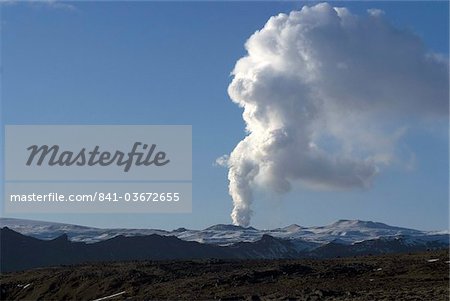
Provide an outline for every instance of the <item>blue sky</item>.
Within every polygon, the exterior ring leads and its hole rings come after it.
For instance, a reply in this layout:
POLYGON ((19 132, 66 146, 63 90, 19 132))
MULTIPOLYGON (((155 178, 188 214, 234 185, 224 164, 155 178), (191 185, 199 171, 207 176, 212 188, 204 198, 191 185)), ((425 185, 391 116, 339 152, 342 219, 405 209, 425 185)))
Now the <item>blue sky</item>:
MULTIPOLYGON (((237 60, 245 54, 244 43, 253 33, 264 25, 270 16, 301 8, 302 2, 83 2, 74 4, 74 9, 42 4, 10 4, 2 6, 2 124, 192 124, 193 130, 193 214, 164 214, 20 215, 15 217, 64 222, 103 227, 201 228, 218 223, 230 223, 231 200, 228 194, 227 170, 213 165, 216 158, 231 151, 245 135, 241 109, 230 100, 226 90, 231 80, 230 74, 237 60)), ((271 228, 295 223, 303 225, 318 225, 330 223, 338 219, 356 219, 380 221, 395 225, 426 229, 444 229, 448 227, 448 130, 446 123, 431 130, 416 129, 404 138, 405 145, 416 154, 416 164, 412 171, 393 165, 378 175, 371 189, 352 191, 314 191, 297 187, 282 198, 261 195, 255 204, 252 225, 261 228, 271 228)), ((363 15, 368 8, 381 8, 389 20, 399 27, 414 30, 429 48, 448 57, 448 2, 332 2, 336 6, 346 6, 354 13, 363 15)))

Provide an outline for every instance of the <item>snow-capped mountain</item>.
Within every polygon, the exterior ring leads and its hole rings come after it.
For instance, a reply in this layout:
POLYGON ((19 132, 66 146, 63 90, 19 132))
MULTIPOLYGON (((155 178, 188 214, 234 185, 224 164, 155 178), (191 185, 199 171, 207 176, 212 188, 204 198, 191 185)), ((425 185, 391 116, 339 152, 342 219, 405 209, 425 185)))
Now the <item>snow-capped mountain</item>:
POLYGON ((69 224, 51 222, 30 220, 10 218, 0 218, 0 228, 7 227, 24 235, 47 240, 53 239, 65 233, 71 241, 91 243, 101 241, 115 237, 119 235, 128 236, 146 235, 157 234, 165 236, 166 235, 171 235, 169 231, 153 229, 124 229, 120 228, 110 229, 106 229, 69 224))
POLYGON ((193 230, 181 228, 172 231, 153 229, 105 229, 58 223, 5 218, 0 218, 0 246, 2 255, 0 265, 4 272, 60 264, 74 264, 89 261, 147 260, 209 258, 230 259, 327 258, 406 252, 417 252, 431 250, 448 249, 450 234, 445 231, 422 231, 391 226, 382 223, 354 220, 341 220, 327 226, 315 227, 304 227, 296 225, 270 230, 259 230, 254 228, 220 224, 201 230, 193 230), (27 250, 35 250, 32 254, 27 250))
POLYGON ((202 230, 193 230, 182 228, 171 231, 155 229, 106 229, 59 223, 18 219, 10 218, 0 218, 0 227, 7 227, 19 233, 41 239, 53 239, 65 233, 71 241, 78 242, 94 243, 122 235, 126 237, 156 234, 163 236, 174 236, 182 240, 225 246, 241 242, 252 242, 259 241, 265 234, 276 238, 290 240, 298 251, 311 250, 318 246, 332 242, 334 243, 351 245, 359 242, 381 238, 389 238, 402 237, 406 242, 423 241, 427 240, 432 241, 439 240, 448 241, 448 231, 423 231, 392 226, 377 222, 354 220, 340 220, 330 225, 315 227, 304 227, 294 224, 286 227, 269 230, 261 230, 250 227, 244 227, 222 224, 214 225, 202 230))
POLYGON ((346 243, 350 244, 359 241, 389 236, 393 236, 406 235, 410 236, 425 235, 429 232, 391 226, 377 222, 354 220, 340 220, 332 224, 324 226, 305 228, 297 228, 290 226, 286 228, 295 229, 291 232, 285 228, 274 230, 272 232, 274 236, 292 239, 300 238, 321 243, 338 240, 342 243, 346 243))

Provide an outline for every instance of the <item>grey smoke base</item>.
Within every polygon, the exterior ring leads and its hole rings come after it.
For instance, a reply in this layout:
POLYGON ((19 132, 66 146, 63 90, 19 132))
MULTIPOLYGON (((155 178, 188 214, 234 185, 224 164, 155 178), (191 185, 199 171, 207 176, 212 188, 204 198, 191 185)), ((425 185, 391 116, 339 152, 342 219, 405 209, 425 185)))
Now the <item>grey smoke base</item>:
POLYGON ((238 60, 232 73, 234 77, 227 90, 232 100, 244 109, 243 116, 248 134, 235 148, 228 157, 217 159, 228 166, 229 192, 233 200, 234 208, 231 215, 234 224, 246 226, 250 223, 254 189, 263 188, 282 194, 289 191, 294 181, 315 189, 350 189, 370 187, 374 178, 381 168, 400 160, 396 145, 410 124, 424 118, 435 120, 448 117, 448 65, 446 60, 437 55, 427 52, 420 38, 408 31, 395 28, 384 19, 382 11, 374 9, 368 11, 368 16, 356 16, 344 8, 334 8, 328 4, 323 3, 287 14, 280 14, 269 19, 264 28, 252 35, 246 43, 248 55, 238 60))

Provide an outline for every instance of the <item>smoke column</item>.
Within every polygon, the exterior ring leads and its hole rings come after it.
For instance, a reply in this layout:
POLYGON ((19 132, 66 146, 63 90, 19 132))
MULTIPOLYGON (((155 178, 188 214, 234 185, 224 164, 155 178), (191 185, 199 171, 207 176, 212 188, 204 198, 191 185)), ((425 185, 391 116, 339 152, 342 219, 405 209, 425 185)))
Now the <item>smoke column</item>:
POLYGON ((308 189, 357 189, 370 187, 377 173, 385 167, 401 160, 404 156, 396 146, 411 124, 421 119, 435 120, 448 117, 448 60, 428 51, 419 37, 409 31, 396 28, 386 20, 383 11, 371 8, 364 17, 355 15, 345 8, 337 8, 323 3, 286 14, 280 14, 269 19, 263 28, 252 35, 245 44, 247 55, 238 60, 232 73, 233 78, 228 90, 230 98, 242 108, 247 134, 226 159, 228 168, 229 190, 234 206, 231 216, 234 224, 248 226, 252 213, 251 208, 255 189, 268 189, 281 195, 289 191, 294 182, 308 189))

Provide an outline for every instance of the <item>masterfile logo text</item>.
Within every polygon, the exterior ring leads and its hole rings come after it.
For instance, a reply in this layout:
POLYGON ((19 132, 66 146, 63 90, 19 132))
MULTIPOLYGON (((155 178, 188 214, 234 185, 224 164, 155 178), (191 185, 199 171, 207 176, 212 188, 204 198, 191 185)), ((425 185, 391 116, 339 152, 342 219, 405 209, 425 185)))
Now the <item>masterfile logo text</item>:
POLYGON ((41 212, 45 213, 56 212, 82 212, 190 212, 192 199, 192 128, 188 125, 57 125, 6 125, 5 130, 5 211, 12 213, 41 212))

